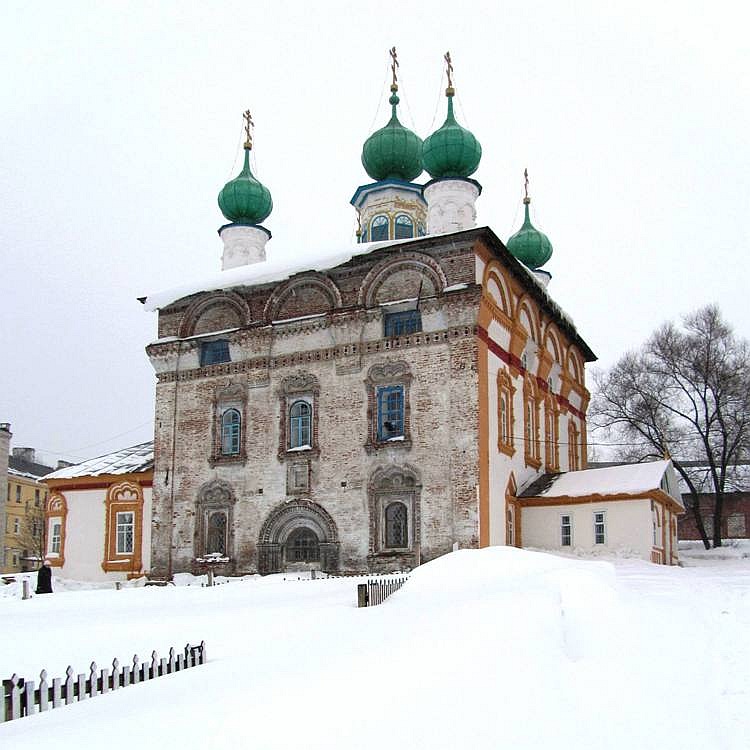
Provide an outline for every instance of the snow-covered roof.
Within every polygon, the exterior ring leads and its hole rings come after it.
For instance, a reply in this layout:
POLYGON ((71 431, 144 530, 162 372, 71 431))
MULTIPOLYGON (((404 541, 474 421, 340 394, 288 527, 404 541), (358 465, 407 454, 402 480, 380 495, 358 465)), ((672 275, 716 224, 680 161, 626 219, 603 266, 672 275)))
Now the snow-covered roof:
POLYGON ((534 481, 519 494, 520 497, 581 497, 592 495, 636 494, 650 491, 660 488, 663 477, 670 463, 667 459, 647 463, 627 464, 603 468, 588 469, 557 474, 546 474, 534 481))
POLYGON ((154 463, 154 445, 152 440, 141 444, 126 448, 67 467, 57 470, 46 476, 44 480, 74 478, 105 475, 119 475, 146 471, 152 468, 154 463))
POLYGON ((218 272, 195 281, 146 296, 144 304, 145 310, 152 311, 166 307, 178 300, 197 293, 282 281, 298 273, 309 271, 324 271, 346 263, 354 257, 372 252, 379 249, 415 241, 415 238, 355 244, 348 243, 344 246, 330 249, 317 256, 297 253, 290 256, 275 249, 271 259, 218 272))

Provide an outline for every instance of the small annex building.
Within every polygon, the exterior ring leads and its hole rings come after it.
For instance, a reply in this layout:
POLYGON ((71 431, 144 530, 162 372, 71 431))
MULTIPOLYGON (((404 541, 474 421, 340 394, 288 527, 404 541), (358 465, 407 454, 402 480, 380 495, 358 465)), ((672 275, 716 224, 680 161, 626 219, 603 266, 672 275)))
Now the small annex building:
POLYGON ((676 564, 678 560, 677 541, 677 517, 684 513, 677 476, 669 459, 644 463, 628 464, 562 473, 547 473, 534 480, 518 494, 521 524, 517 532, 523 546, 560 551, 604 551, 610 553, 625 552, 661 564, 676 564))
POLYGON ((152 488, 154 455, 153 442, 146 442, 54 471, 44 478, 49 493, 45 516, 45 535, 46 557, 60 576, 71 579, 92 581, 123 580, 142 576, 150 569, 151 543, 152 488))

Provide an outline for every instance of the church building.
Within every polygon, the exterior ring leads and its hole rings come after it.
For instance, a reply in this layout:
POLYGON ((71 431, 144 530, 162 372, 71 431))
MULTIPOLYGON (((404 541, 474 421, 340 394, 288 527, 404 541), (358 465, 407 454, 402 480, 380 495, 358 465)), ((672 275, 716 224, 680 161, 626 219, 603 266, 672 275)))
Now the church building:
POLYGON ((275 257, 270 232, 264 225, 274 206, 269 191, 251 172, 252 132, 248 112, 242 172, 222 188, 217 202, 227 222, 218 230, 223 244, 222 271, 198 283, 142 298, 147 310, 158 310, 158 338, 146 348, 157 377, 150 569, 153 578, 196 569, 196 559, 211 554, 227 559, 227 574, 268 573, 314 567, 330 572, 377 572, 409 569, 455 549, 550 539, 562 549, 590 536, 590 547, 624 539, 648 560, 658 545, 663 563, 675 561, 676 537, 651 538, 653 508, 656 503, 668 528, 679 507, 668 485, 649 475, 647 487, 625 482, 629 491, 586 497, 584 479, 558 501, 526 491, 541 479, 586 469, 586 412, 589 398, 584 371, 595 355, 547 289, 550 274, 542 268, 553 252, 549 239, 532 225, 526 191, 524 224, 505 244, 490 228, 476 226, 476 204, 483 189, 475 177, 483 151, 476 137, 456 121, 449 55, 445 122, 424 141, 400 122, 395 50, 389 121, 364 142, 362 164, 371 181, 358 187, 351 200, 358 220, 358 242, 338 252, 286 262, 275 257), (641 513, 637 543, 615 528, 641 513), (589 536, 572 528, 576 523, 591 527, 589 536))

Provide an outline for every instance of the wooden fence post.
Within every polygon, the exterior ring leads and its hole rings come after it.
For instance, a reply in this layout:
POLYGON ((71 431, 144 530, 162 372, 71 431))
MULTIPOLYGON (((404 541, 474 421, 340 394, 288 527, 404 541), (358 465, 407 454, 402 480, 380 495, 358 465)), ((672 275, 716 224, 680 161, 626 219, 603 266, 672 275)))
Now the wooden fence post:
POLYGON ((64 696, 66 705, 74 703, 74 685, 73 676, 74 672, 73 667, 69 665, 66 671, 66 678, 64 684, 64 696))
POLYGON ((368 588, 367 584, 358 584, 357 590, 358 594, 358 607, 368 607, 368 588))
POLYGON ((49 710, 49 688, 47 680, 47 673, 44 669, 40 672, 39 695, 39 709, 41 713, 49 710))
POLYGON ((24 681, 24 692, 23 701, 25 708, 25 715, 31 715, 36 713, 34 690, 34 681, 24 681))

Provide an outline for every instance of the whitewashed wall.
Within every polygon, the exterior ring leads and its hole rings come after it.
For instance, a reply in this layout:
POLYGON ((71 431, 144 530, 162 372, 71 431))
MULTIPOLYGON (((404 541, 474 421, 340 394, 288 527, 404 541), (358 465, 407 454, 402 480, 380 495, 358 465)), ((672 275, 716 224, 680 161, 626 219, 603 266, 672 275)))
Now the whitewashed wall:
MULTIPOLYGON (((64 578, 85 581, 114 581, 127 579, 127 573, 115 572, 105 572, 102 568, 105 550, 106 510, 106 488, 62 491, 69 509, 65 523, 64 566, 55 569, 55 574, 64 578)), ((142 557, 144 572, 150 569, 151 548, 151 504, 152 489, 146 486, 143 490, 144 503, 143 512, 142 557)))
POLYGON ((523 508, 522 546, 560 551, 573 551, 577 549, 588 552, 600 550, 610 553, 636 553, 644 559, 650 560, 653 537, 651 505, 649 498, 562 506, 523 508), (606 531, 605 544, 594 544, 594 513, 598 511, 606 511, 606 531), (561 547, 561 515, 570 515, 572 522, 572 547, 561 547))

